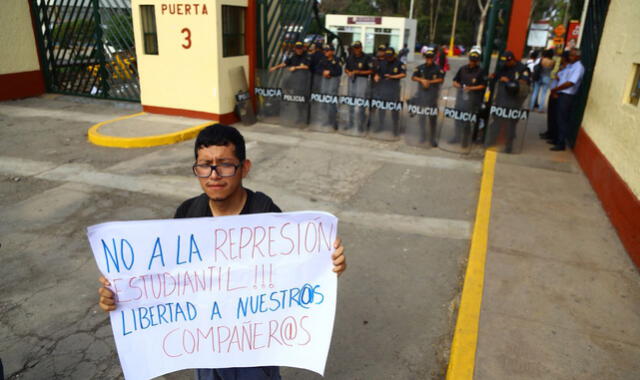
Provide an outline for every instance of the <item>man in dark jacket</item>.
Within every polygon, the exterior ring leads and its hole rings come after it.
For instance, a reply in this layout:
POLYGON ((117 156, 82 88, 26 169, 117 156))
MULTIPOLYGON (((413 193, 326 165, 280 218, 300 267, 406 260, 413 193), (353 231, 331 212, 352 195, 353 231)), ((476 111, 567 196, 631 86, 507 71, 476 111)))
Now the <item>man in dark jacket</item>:
MULTIPOLYGON (((174 218, 214 217, 230 215, 276 212, 281 212, 280 208, 264 193, 251 191, 242 186, 242 179, 247 176, 251 168, 251 161, 246 158, 244 138, 236 128, 229 126, 216 124, 202 130, 196 139, 195 146, 195 162, 193 166, 193 173, 198 179, 204 193, 183 202, 176 211, 174 218)), ((198 380, 280 380, 279 367, 246 367, 244 368, 196 369, 196 376, 198 380)), ((115 310, 116 302, 113 292, 106 287, 111 284, 103 277, 99 277, 102 285, 99 289, 99 306, 105 311, 115 310)), ((334 243, 335 250, 332 256, 334 266, 333 271, 340 275, 346 268, 346 261, 343 254, 344 250, 339 237, 334 243)))

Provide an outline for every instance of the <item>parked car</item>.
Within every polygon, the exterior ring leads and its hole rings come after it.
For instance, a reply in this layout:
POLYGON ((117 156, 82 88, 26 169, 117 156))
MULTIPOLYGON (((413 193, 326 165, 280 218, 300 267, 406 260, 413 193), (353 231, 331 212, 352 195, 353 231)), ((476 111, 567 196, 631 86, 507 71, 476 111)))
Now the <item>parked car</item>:
MULTIPOLYGON (((456 56, 460 56, 462 53, 462 51, 459 46, 455 45, 454 48, 453 55, 456 56)), ((445 46, 447 47, 443 47, 443 49, 444 53, 448 55, 449 53, 449 46, 445 46)))

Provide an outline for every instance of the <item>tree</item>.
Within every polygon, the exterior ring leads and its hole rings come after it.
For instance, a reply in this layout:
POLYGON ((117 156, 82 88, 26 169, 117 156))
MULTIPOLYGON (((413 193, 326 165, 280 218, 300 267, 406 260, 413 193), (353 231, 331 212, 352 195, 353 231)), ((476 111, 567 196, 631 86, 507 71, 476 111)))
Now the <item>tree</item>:
POLYGON ((378 15, 378 9, 372 5, 371 1, 365 0, 353 0, 355 1, 350 1, 344 10, 346 14, 363 15, 378 15))
POLYGON ((134 48, 134 40, 132 20, 131 15, 127 13, 123 13, 119 14, 116 14, 109 18, 108 19, 105 24, 105 29, 104 36, 105 42, 114 47, 117 51, 130 50, 134 48))
POLYGON ((481 46, 482 42, 482 38, 487 14, 491 0, 484 0, 484 5, 482 0, 477 0, 477 4, 480 10, 480 19, 477 33, 475 41, 476 46, 481 46))
POLYGON ((78 20, 64 22, 55 26, 51 33, 53 41, 61 47, 68 48, 78 45, 79 42, 91 41, 92 36, 95 34, 95 22, 91 19, 76 19, 78 20))

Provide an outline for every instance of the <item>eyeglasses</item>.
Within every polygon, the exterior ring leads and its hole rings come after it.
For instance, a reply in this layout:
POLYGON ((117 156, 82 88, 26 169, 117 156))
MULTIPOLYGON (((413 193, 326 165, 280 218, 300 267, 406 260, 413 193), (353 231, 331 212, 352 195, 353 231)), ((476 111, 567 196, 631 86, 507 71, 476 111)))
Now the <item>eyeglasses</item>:
POLYGON ((199 164, 194 164, 193 169, 194 175, 200 178, 207 178, 211 175, 214 170, 219 177, 233 177, 236 173, 241 164, 222 163, 217 165, 199 164))

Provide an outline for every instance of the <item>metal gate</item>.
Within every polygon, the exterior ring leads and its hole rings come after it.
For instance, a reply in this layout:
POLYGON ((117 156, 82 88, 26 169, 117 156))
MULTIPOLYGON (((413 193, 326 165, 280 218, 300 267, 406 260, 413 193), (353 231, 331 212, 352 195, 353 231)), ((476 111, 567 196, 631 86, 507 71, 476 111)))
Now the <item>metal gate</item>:
POLYGON ((316 0, 258 0, 258 55, 257 60, 259 69, 266 69, 282 61, 283 55, 287 54, 290 47, 296 41, 304 38, 311 22, 313 14, 313 6, 316 0))
POLYGON ((594 70, 599 49, 599 45, 608 11, 610 0, 591 0, 588 6, 585 25, 581 26, 583 35, 580 48, 582 53, 581 60, 585 70, 582 82, 574 100, 570 121, 570 129, 567 136, 572 146, 574 145, 581 125, 588 98, 594 70))
POLYGON ((40 50, 47 91, 66 94, 132 101, 140 101, 140 91, 135 52, 130 0, 31 0, 35 19, 37 23, 37 40, 40 50))

